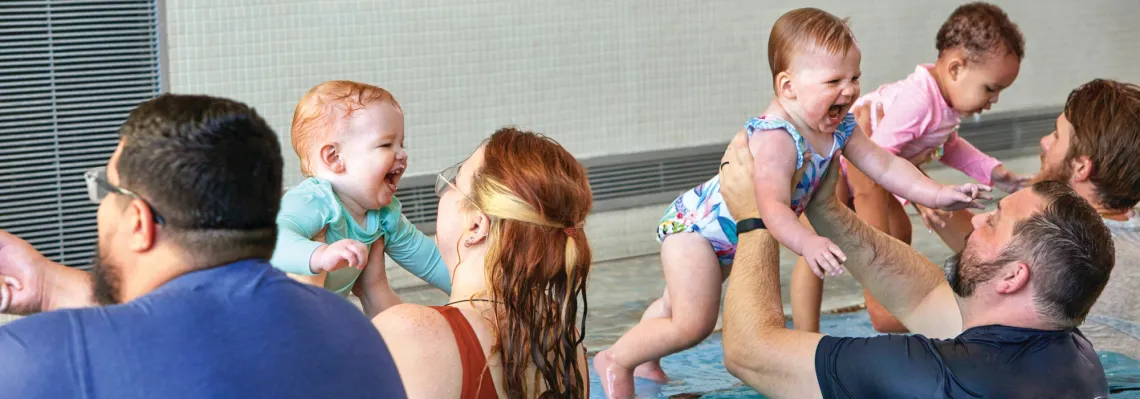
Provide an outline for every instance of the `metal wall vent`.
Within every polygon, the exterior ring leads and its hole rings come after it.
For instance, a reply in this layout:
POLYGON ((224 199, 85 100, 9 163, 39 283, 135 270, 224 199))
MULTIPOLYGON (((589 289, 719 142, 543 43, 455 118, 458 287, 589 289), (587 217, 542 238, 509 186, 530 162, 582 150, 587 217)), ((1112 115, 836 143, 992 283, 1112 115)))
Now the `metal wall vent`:
POLYGON ((985 116, 977 121, 965 121, 961 124, 960 135, 976 147, 987 153, 1024 152, 1036 153, 1039 149, 1039 140, 1044 136, 1051 133, 1055 128, 1055 121, 1064 109, 1058 107, 1043 108, 985 116))
POLYGON ((0 228, 25 239, 53 261, 74 265, 85 263, 92 257, 96 238, 95 207, 87 199, 83 177, 84 169, 105 164, 118 143, 117 131, 132 108, 160 93, 157 12, 156 0, 82 1, 0 1, 0 100, 0 205, 0 228))
MULTIPOLYGON (((725 148, 725 144, 718 144, 681 149, 606 156, 581 160, 587 168, 594 197, 594 211, 609 211, 656 204, 663 205, 676 198, 681 192, 690 189, 714 176, 725 148)), ((987 115, 979 120, 966 119, 962 124, 959 134, 986 153, 1026 153, 1036 151, 1039 139, 1053 130, 1053 122, 1062 110, 1056 107, 1007 113, 987 115)), ((403 204, 405 215, 425 233, 432 234, 435 230, 435 219, 438 200, 434 193, 435 175, 421 176, 405 178, 397 195, 403 204)))

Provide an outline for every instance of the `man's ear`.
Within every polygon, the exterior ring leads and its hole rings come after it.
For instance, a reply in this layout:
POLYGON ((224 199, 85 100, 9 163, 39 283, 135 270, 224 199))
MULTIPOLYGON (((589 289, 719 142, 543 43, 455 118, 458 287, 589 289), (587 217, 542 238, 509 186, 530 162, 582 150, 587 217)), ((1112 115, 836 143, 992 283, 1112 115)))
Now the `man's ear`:
POLYGON ((1091 175, 1094 171, 1095 166, 1089 157, 1085 155, 1073 157, 1073 159, 1069 160, 1072 173, 1071 179, 1074 181, 1081 182, 1088 181, 1091 177, 1091 175))
POLYGON ((1015 262, 1012 267, 1006 266, 1003 270, 996 281, 994 288, 997 293, 1005 295, 1014 294, 1026 288, 1029 283, 1031 275, 1030 269, 1026 263, 1022 262, 1015 262))

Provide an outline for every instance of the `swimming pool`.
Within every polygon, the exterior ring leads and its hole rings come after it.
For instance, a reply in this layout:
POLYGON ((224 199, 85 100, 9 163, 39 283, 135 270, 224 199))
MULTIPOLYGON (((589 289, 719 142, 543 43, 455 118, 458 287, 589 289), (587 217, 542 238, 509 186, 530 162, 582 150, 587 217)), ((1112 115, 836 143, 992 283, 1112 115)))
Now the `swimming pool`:
MULTIPOLYGON (((662 366, 673 380, 664 385, 641 379, 636 379, 636 391, 639 398, 757 399, 763 397, 728 373, 724 367, 720 333, 716 333, 694 348, 662 359, 662 366)), ((1112 352, 1104 352, 1100 357, 1104 366, 1113 398, 1140 398, 1140 361, 1112 352)), ((821 330, 828 335, 858 337, 878 335, 872 328, 866 311, 843 314, 826 314, 821 316, 821 330)), ((600 378, 591 371, 591 398, 604 399, 600 378)))
MULTIPOLYGON (((659 258, 654 255, 617 261, 597 263, 591 273, 589 287, 590 311, 588 319, 586 342, 589 353, 593 354, 613 343, 639 320, 645 308, 663 293, 664 285, 659 258)), ((762 398, 759 394, 745 386, 724 369, 720 335, 716 333, 694 348, 662 359, 662 366, 673 380, 665 385, 639 379, 635 381, 637 394, 643 398, 762 398)), ((1140 361, 1115 353, 1103 353, 1101 357, 1114 398, 1140 398, 1140 361)), ((821 315, 820 330, 829 335, 857 337, 876 335, 865 311, 821 315)), ((848 273, 838 277, 829 277, 825 283, 822 308, 832 310, 862 304, 864 300, 860 286, 848 273)), ((907 209, 913 223, 913 248, 939 264, 953 253, 933 234, 929 233, 913 210, 907 209)), ((786 249, 781 251, 781 286, 786 315, 790 314, 789 281, 796 256, 786 249)), ((1039 167, 1039 160, 1035 155, 1007 159, 1006 166, 1020 173, 1032 173, 1039 167)), ((926 171, 936 180, 947 183, 962 183, 970 181, 955 171, 939 167, 926 171)), ((1117 320, 1115 325, 1090 316, 1090 321, 1101 322, 1136 338, 1136 344, 1140 346, 1140 324, 1117 320)), ((591 398, 604 398, 599 377, 591 370, 591 398)), ((1004 197, 1004 193, 994 192, 995 200, 1004 197)))

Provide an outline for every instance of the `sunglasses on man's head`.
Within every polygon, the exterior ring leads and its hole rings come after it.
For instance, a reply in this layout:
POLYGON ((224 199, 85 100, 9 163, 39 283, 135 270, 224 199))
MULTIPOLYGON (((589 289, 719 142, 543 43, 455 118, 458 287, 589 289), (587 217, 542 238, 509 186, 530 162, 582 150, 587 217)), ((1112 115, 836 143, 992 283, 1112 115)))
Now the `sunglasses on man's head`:
POLYGON ((149 207, 156 224, 163 225, 164 219, 157 212, 151 204, 140 196, 124 188, 111 184, 107 178, 106 171, 106 167, 98 167, 87 170, 84 174, 88 196, 90 201, 95 204, 99 204, 106 196, 113 193, 128 196, 141 201, 149 207))

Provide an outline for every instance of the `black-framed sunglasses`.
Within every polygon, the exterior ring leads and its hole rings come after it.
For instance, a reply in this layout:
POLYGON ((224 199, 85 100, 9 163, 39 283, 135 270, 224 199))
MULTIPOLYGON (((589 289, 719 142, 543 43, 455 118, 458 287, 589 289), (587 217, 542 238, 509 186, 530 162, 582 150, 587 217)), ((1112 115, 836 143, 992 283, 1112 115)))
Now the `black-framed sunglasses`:
POLYGON ((90 201, 95 204, 99 204, 106 196, 112 193, 128 196, 141 201, 148 206, 154 218, 155 224, 164 225, 164 219, 154 208, 149 202, 138 195, 124 188, 112 184, 107 180, 106 167, 98 167, 87 170, 84 174, 88 196, 90 201))

